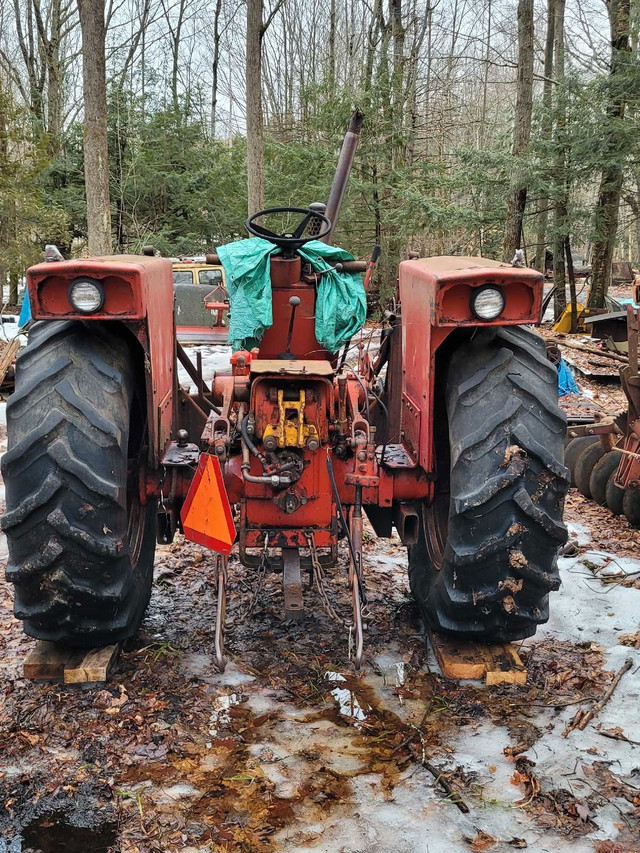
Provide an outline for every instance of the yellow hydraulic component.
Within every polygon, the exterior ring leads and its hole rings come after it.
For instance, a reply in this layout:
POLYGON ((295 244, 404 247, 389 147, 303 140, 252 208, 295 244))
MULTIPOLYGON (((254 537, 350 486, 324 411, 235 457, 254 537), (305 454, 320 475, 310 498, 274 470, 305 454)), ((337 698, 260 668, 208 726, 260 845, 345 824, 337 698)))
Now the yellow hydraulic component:
POLYGON ((284 390, 278 390, 278 402, 279 418, 277 426, 270 424, 265 428, 263 436, 263 444, 268 449, 292 447, 315 449, 319 447, 318 431, 314 425, 305 423, 304 416, 306 397, 305 391, 301 389, 298 400, 292 401, 284 401, 284 390))

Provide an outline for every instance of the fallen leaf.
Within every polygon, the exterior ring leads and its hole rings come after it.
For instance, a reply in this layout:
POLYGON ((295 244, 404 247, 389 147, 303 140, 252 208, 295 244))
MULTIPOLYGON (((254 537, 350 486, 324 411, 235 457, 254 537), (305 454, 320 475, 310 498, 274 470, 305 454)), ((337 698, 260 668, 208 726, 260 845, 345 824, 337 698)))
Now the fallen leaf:
POLYGON ((497 839, 484 831, 480 831, 474 838, 465 837, 465 841, 469 844, 471 850, 476 851, 484 851, 489 849, 497 843, 497 839))
POLYGON ((592 815, 589 808, 587 804, 580 803, 576 803, 575 807, 578 815, 584 822, 587 822, 592 815))

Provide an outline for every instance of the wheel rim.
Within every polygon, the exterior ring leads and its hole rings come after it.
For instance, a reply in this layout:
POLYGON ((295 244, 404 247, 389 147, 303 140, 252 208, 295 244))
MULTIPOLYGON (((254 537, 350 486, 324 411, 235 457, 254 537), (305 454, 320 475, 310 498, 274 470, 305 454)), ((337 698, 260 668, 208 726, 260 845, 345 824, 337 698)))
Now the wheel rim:
POLYGON ((433 503, 424 507, 423 512, 424 528, 427 552, 432 565, 437 571, 442 568, 447 538, 450 496, 446 492, 435 496, 433 503))

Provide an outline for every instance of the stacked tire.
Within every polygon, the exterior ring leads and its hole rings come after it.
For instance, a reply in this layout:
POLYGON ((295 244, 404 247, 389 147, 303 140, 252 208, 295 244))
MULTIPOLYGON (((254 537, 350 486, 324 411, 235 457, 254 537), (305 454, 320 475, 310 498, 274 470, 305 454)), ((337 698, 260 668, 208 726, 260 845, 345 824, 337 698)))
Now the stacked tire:
POLYGON ((614 515, 624 514, 632 527, 640 527, 640 490, 624 490, 616 485, 615 478, 622 453, 616 448, 607 452, 597 436, 582 436, 570 440, 565 449, 565 463, 571 474, 572 483, 585 497, 590 498, 600 505, 607 506, 614 515))

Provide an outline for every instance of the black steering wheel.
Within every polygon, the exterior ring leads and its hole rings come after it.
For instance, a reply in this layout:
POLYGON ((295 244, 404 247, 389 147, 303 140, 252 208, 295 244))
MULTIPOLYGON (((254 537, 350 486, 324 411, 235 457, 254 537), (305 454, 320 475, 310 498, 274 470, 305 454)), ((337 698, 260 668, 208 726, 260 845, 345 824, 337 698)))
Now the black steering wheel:
POLYGON ((332 226, 330 221, 326 216, 311 208, 289 207, 274 207, 257 212, 248 218, 245 225, 248 232, 254 236, 259 237, 285 250, 295 251, 308 242, 315 240, 320 240, 330 233, 332 226), (256 220, 269 215, 282 213, 303 215, 302 220, 292 233, 286 232, 278 234, 258 224, 256 220), (321 221, 321 229, 318 233, 303 237, 304 231, 313 219, 321 221))

